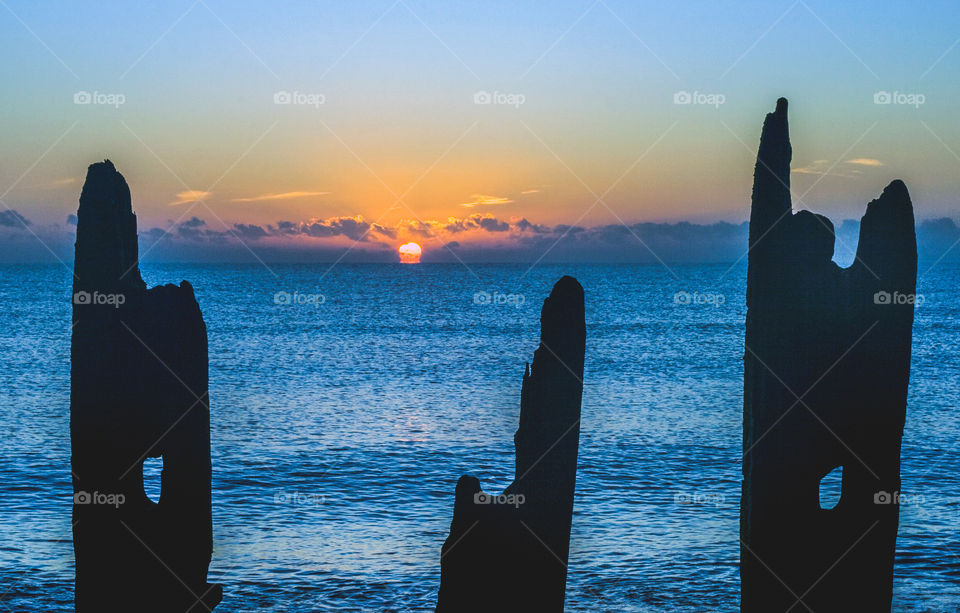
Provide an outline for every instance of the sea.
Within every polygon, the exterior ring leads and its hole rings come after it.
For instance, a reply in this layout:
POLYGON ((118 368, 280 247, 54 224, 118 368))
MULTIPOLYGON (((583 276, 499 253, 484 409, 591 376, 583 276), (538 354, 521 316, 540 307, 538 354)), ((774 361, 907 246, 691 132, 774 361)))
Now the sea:
MULTIPOLYGON (((579 458, 566 599, 568 611, 738 611, 739 512, 746 265, 742 262, 710 265, 252 264, 143 264, 147 285, 191 281, 206 322, 209 339, 214 551, 208 581, 223 584, 224 599, 217 612, 431 611, 440 581, 440 551, 451 522, 455 482, 461 474, 475 474, 488 492, 498 492, 512 481, 522 375, 538 344, 540 307, 555 282, 564 274, 576 277, 585 288, 587 339, 579 458)), ((0 265, 0 611, 72 611, 74 570, 72 542, 69 417, 71 304, 71 269, 59 264, 0 265)), ((902 504, 896 552, 894 611, 960 611, 960 265, 920 263, 907 419, 902 452, 902 504)), ((157 497, 160 460, 145 466, 146 494, 157 497)), ((490 611, 503 608, 490 596, 490 611)))

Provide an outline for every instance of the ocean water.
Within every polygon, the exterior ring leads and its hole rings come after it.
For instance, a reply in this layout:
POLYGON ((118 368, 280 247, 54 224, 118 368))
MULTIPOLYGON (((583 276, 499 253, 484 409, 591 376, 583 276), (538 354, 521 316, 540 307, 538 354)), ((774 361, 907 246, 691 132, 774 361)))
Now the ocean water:
MULTIPOLYGON (((513 442, 523 370, 538 342, 540 305, 561 274, 575 275, 585 288, 588 332, 580 452, 567 593, 569 611, 737 611, 739 600, 738 553, 745 266, 633 266, 393 265, 148 265, 142 268, 148 285, 190 279, 209 327, 214 547, 209 579, 225 586, 220 611, 432 611, 440 581, 439 551, 450 526, 455 481, 463 472, 478 475, 487 491, 499 491, 513 479, 513 442), (276 304, 278 291, 290 294, 290 304, 276 304), (689 303, 674 298, 687 291, 689 303)), ((69 428, 70 271, 59 265, 0 266, 0 607, 16 611, 64 611, 72 608, 73 578, 69 428)), ((912 498, 901 510, 895 576, 895 611, 960 611, 960 417, 956 411, 960 390, 960 267, 941 264, 920 275, 909 404, 903 451, 903 492, 912 498)))

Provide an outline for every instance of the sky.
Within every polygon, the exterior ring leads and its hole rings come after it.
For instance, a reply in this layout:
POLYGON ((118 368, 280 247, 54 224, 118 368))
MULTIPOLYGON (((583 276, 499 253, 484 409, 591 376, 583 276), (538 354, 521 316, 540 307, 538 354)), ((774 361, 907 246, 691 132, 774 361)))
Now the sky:
POLYGON ((752 172, 762 120, 780 95, 790 98, 794 207, 812 209, 836 220, 859 219, 866 204, 896 177, 907 182, 919 220, 957 216, 960 133, 955 111, 960 95, 960 19, 952 2, 828 2, 815 0, 663 3, 604 0, 533 2, 428 2, 413 0, 260 3, 213 0, 118 3, 39 3, 5 0, 0 3, 2 133, 0 146, 0 253, 69 253, 77 200, 87 165, 109 157, 131 186, 144 257, 258 257, 256 253, 389 254, 412 239, 424 245, 424 257, 461 248, 475 257, 537 259, 559 237, 586 231, 596 238, 619 235, 643 253, 642 224, 739 225, 748 218, 752 172))

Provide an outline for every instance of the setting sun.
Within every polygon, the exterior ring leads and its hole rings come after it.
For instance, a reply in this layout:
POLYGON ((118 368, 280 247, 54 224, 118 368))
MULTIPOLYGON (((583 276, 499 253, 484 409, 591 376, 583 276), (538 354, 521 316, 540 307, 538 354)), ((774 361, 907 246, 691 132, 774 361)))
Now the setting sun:
POLYGON ((420 245, 414 242, 410 242, 400 246, 398 250, 401 263, 408 264, 415 264, 420 262, 422 251, 422 249, 420 245))

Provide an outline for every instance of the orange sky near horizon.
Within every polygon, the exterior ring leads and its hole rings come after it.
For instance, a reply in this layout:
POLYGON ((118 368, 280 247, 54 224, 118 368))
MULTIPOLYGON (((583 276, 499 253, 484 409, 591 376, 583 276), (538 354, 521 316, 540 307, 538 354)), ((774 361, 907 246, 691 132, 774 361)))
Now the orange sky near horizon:
MULTIPOLYGON (((197 217, 215 231, 245 223, 263 227, 360 218, 395 232, 394 245, 414 237, 403 230, 415 224, 437 227, 475 215, 547 225, 596 225, 647 222, 739 223, 747 219, 754 160, 763 118, 781 94, 789 98, 796 204, 839 220, 856 218, 892 179, 903 178, 912 192, 919 219, 955 215, 960 143, 952 102, 960 97, 954 34, 943 11, 885 7, 889 20, 864 22, 863 13, 877 4, 858 2, 816 8, 820 21, 801 6, 786 12, 756 2, 732 15, 729 8, 707 5, 691 16, 667 6, 610 5, 608 9, 561 2, 546 13, 529 8, 475 7, 468 13, 441 4, 394 10, 358 2, 322 17, 304 5, 282 16, 223 5, 223 24, 197 11, 176 22, 179 13, 160 6, 123 12, 14 3, 17 14, 48 46, 43 47, 17 19, 0 20, 0 31, 24 56, 22 66, 9 66, 3 103, 8 119, 0 153, 0 180, 6 204, 38 225, 62 225, 75 209, 87 164, 109 157, 129 182, 141 228, 164 228, 197 217), (876 104, 880 91, 923 93, 924 104, 876 104), (76 103, 82 92, 122 94, 122 105, 76 103), (907 27, 926 32, 923 43, 896 35, 907 27), (530 21, 515 20, 514 10, 526 13, 530 21), (154 26, 175 23, 168 33, 154 26)), ((495 242, 497 232, 485 232, 475 239, 495 242)))

